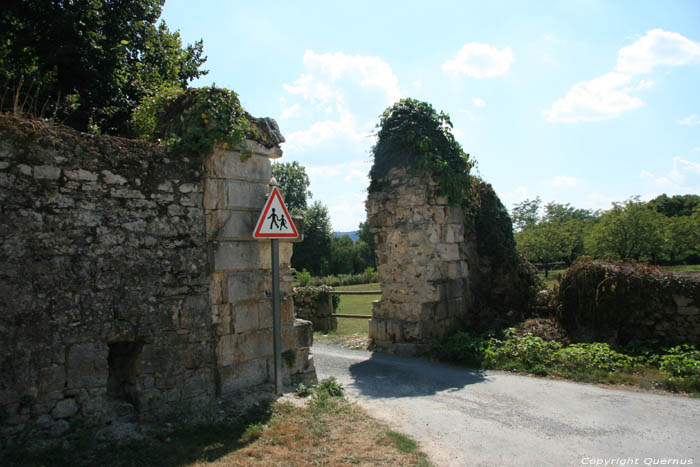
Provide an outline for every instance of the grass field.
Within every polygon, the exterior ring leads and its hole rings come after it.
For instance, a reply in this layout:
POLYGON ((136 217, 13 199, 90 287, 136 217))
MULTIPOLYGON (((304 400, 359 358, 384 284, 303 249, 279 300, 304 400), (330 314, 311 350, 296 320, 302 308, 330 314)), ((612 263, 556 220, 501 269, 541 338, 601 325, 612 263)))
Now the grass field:
MULTIPOLYGON (((338 322, 338 326, 336 331, 327 333, 315 332, 314 339, 320 340, 345 341, 347 337, 358 335, 364 336, 368 336, 368 320, 355 318, 337 318, 338 322)), ((372 302, 381 298, 381 294, 376 295, 346 295, 340 296, 340 303, 336 312, 342 314, 372 315, 372 302)), ((371 290, 380 292, 380 283, 373 283, 367 284, 337 287, 333 289, 340 291, 364 291, 371 290)))

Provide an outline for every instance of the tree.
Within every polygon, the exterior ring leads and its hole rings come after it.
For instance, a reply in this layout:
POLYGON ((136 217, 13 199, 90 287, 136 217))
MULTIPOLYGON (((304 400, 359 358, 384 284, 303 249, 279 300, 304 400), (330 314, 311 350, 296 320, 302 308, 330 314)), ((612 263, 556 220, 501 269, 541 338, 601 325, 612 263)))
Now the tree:
POLYGON ((358 246, 360 250, 360 255, 366 267, 377 268, 377 263, 376 246, 374 236, 370 231, 368 219, 367 221, 359 223, 359 237, 358 246))
POLYGON ((307 209, 307 198, 311 198, 312 194, 309 189, 310 183, 304 167, 296 161, 289 163, 276 163, 272 164, 272 172, 279 185, 285 200, 285 203, 289 210, 297 213, 307 209))
POLYGON ((291 262, 293 267, 300 271, 305 269, 315 275, 324 275, 328 273, 330 255, 331 253, 331 241, 332 231, 327 207, 318 201, 315 201, 304 213, 304 240, 294 245, 294 250, 291 262))
POLYGON ((599 222, 592 228, 586 239, 586 250, 590 252, 597 257, 612 257, 624 260, 639 260, 644 257, 657 261, 664 249, 663 228, 663 216, 640 201, 638 196, 630 199, 623 203, 613 203, 613 208, 602 215, 599 222))
POLYGON ((542 202, 539 196, 533 200, 527 199, 520 203, 513 206, 511 217, 513 226, 516 231, 521 231, 528 228, 534 227, 537 223, 539 219, 539 212, 542 202))
MULTIPOLYGON (((0 43, 0 75, 6 86, 23 96, 24 110, 37 116, 53 115, 79 130, 97 129, 112 134, 130 136, 129 120, 134 109, 142 99, 164 86, 186 88, 188 81, 207 73, 199 69, 206 59, 202 54, 202 41, 182 49, 179 33, 170 32, 165 23, 155 26, 165 0, 86 0, 70 2, 59 0, 30 1, 26 0, 7 0, 0 14, 0 28, 3 32, 3 39, 0 43)), ((4 110, 11 106, 9 101, 0 103, 4 110)))
POLYGON ((700 196, 692 194, 682 195, 675 195, 669 198, 666 194, 663 194, 651 200, 648 204, 659 212, 667 217, 687 216, 691 216, 695 208, 700 206, 700 196))
POLYGON ((359 252, 356 247, 356 244, 349 235, 345 235, 341 237, 334 236, 331 240, 331 248, 329 266, 329 272, 334 275, 343 274, 351 274, 359 272, 359 252))

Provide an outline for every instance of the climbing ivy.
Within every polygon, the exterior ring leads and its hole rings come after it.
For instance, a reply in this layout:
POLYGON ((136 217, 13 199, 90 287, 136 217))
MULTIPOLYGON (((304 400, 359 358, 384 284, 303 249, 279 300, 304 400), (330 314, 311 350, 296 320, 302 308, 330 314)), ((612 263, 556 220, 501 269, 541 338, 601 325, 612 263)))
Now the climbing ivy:
POLYGON ((470 188, 469 172, 474 165, 452 134, 452 124, 448 115, 443 112, 438 112, 428 103, 406 97, 382 112, 378 126, 377 142, 372 150, 374 163, 370 171, 370 192, 378 192, 387 181, 385 177, 391 168, 400 166, 431 175, 438 184, 438 194, 447 196, 451 204, 464 206, 468 203, 470 188))
MULTIPOLYGON (((241 106, 237 95, 234 91, 213 86, 194 89, 190 89, 185 92, 166 97, 152 107, 153 116, 142 116, 143 119, 153 118, 157 121, 152 127, 152 133, 146 135, 149 139, 162 142, 178 151, 205 156, 211 154, 216 144, 225 149, 235 147, 241 144, 245 138, 260 139, 261 135, 255 125, 251 124, 250 119, 241 106)), ((143 128, 149 128, 145 124, 143 128)))

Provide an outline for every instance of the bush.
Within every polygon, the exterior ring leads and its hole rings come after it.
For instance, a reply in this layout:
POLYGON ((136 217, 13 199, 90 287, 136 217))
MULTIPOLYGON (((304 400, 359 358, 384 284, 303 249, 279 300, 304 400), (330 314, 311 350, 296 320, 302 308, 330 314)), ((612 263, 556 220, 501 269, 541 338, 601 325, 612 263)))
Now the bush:
POLYGON ((322 277, 311 277, 311 274, 305 269, 301 272, 297 272, 295 282, 296 286, 328 286, 333 287, 374 283, 378 282, 378 275, 374 268, 368 267, 360 274, 348 274, 330 275, 322 277))
POLYGON ((341 383, 337 382, 337 381, 334 377, 330 377, 320 381, 316 389, 316 395, 321 397, 326 395, 330 397, 342 397, 344 394, 344 389, 341 383))
POLYGON ((583 343, 581 344, 573 344, 554 353, 553 357, 554 365, 564 370, 574 370, 578 371, 583 369, 592 370, 600 370, 612 372, 624 369, 632 369, 645 360, 644 357, 634 357, 617 352, 611 349, 607 343, 583 343))
POLYGON ((700 378, 700 351, 695 349, 693 345, 680 345, 667 350, 667 355, 660 356, 659 369, 664 376, 682 378, 700 378))
POLYGON ((486 367, 513 370, 521 370, 545 375, 547 366, 551 363, 553 352, 561 348, 561 343, 554 341, 547 341, 527 333, 519 337, 513 327, 504 331, 504 340, 492 338, 485 353, 484 363, 486 367))
POLYGON ((438 358, 444 360, 462 363, 469 366, 480 367, 482 365, 489 342, 490 334, 474 337, 466 332, 457 332, 457 333, 443 340, 436 340, 431 343, 433 355, 438 358))

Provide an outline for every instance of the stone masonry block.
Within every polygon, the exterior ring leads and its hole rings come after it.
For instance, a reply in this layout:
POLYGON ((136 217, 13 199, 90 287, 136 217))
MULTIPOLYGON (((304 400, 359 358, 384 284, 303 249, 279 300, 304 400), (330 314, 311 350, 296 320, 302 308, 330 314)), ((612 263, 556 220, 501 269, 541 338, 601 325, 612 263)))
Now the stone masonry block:
POLYGON ((238 178, 245 178, 267 184, 272 176, 271 165, 270 160, 266 157, 255 154, 249 157, 243 156, 240 152, 217 149, 214 153, 205 160, 205 168, 210 176, 214 177, 223 178, 233 177, 238 178))
POLYGON ((268 359, 258 359, 250 361, 238 363, 230 367, 226 368, 220 370, 221 385, 222 393, 227 394, 245 388, 265 383, 268 379, 268 359))
POLYGON ((215 271, 228 270, 262 269, 261 261, 260 246, 258 242, 252 241, 223 241, 215 245, 214 258, 214 267, 215 271))
POLYGON ((108 365, 107 361, 108 351, 108 347, 104 342, 93 343, 77 344, 70 347, 68 351, 67 366, 67 388, 87 388, 98 387, 106 385, 108 374, 108 365))
POLYGON ((273 355, 273 342, 272 329, 266 329, 237 335, 234 352, 234 360, 238 363, 261 358, 273 355))
POLYGON ((246 301, 237 303, 233 305, 236 323, 236 331, 239 333, 244 333, 266 327, 272 327, 272 311, 271 300, 259 300, 255 301, 246 301))
POLYGON ((251 208, 262 209, 266 200, 266 185, 236 180, 224 180, 223 187, 225 193, 224 200, 225 205, 220 207, 233 208, 237 207, 244 208, 251 208))
POLYGON ((206 219, 207 223, 206 229, 208 238, 215 239, 240 238, 251 239, 259 213, 251 211, 221 210, 214 210, 207 213, 206 219))
POLYGON ((232 272, 227 274, 227 299, 231 302, 240 300, 257 299, 265 295, 265 283, 264 272, 251 272, 245 271, 243 272, 232 272))
POLYGON ((216 347, 216 355, 217 365, 221 367, 232 365, 235 360, 235 347, 237 336, 232 334, 228 334, 220 337, 216 347))

